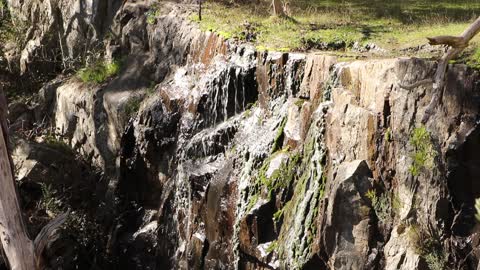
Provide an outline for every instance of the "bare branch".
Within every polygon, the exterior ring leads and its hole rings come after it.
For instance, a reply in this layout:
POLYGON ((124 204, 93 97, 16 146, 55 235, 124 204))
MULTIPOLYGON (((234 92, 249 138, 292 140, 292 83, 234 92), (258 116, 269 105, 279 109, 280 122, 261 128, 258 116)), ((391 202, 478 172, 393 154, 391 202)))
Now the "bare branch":
POLYGON ((408 85, 401 83, 397 84, 403 89, 411 90, 419 86, 429 83, 433 83, 433 89, 434 93, 430 102, 427 107, 422 122, 426 123, 441 100, 441 98, 445 84, 445 77, 449 61, 456 57, 466 48, 473 37, 480 32, 480 16, 476 21, 469 26, 460 36, 440 36, 428 38, 430 45, 446 45, 450 48, 447 51, 439 61, 436 72, 433 79, 427 79, 408 85))

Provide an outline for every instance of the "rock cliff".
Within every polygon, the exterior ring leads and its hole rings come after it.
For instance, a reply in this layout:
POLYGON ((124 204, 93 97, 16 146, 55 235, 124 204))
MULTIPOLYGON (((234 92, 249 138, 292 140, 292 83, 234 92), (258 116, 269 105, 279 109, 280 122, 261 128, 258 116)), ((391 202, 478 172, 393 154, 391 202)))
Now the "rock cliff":
MULTIPOLYGON (((25 5, 32 5, 30 15, 42 20, 21 54, 20 67, 36 64, 29 56, 38 45, 59 47, 46 41, 50 25, 63 21, 62 40, 72 57, 85 36, 80 34, 82 23, 74 18, 79 10, 90 10, 87 15, 78 17, 97 32, 113 31, 104 44, 106 53, 111 58, 123 57, 122 69, 119 75, 101 84, 85 83, 74 76, 62 76, 45 85, 32 101, 10 116, 12 128, 45 121, 52 126, 56 140, 72 149, 83 158, 79 171, 92 166, 101 172, 89 173, 87 189, 95 193, 95 205, 88 205, 88 216, 102 235, 97 246, 109 259, 101 263, 94 260, 82 265, 100 265, 104 269, 474 269, 478 266, 478 227, 474 218, 474 199, 479 197, 480 139, 479 117, 480 109, 479 73, 462 65, 450 65, 441 103, 429 121, 423 126, 421 120, 432 95, 432 86, 426 85, 409 91, 399 87, 398 83, 420 80, 435 73, 435 62, 408 58, 339 62, 336 57, 314 53, 257 52, 252 46, 223 40, 213 33, 201 31, 187 19, 189 5, 168 2, 155 5, 155 21, 147 20, 147 12, 153 8, 149 2, 119 4, 115 1, 35 2, 10 0, 10 9, 26 17, 25 5), (80 26, 69 32, 69 21, 80 26)), ((38 155, 30 155, 23 141, 17 148, 16 160, 23 178, 28 174, 32 181, 42 182, 34 168, 41 165, 38 155)), ((73 184, 82 179, 64 175, 73 184)), ((61 269, 74 269, 76 261, 71 263, 61 269)), ((48 174, 60 180, 62 175, 48 174)))

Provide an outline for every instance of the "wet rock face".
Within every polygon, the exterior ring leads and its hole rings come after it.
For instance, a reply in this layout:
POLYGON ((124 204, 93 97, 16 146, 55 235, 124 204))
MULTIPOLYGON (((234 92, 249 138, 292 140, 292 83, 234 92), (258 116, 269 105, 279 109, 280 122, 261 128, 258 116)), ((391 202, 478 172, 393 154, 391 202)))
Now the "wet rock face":
POLYGON ((186 19, 181 7, 166 2, 153 24, 146 23, 145 12, 151 6, 128 2, 115 14, 112 28, 117 36, 107 44, 107 52, 112 56, 126 54, 125 65, 119 75, 99 85, 81 83, 74 78, 53 82, 45 87, 37 106, 12 106, 12 123, 38 118, 39 112, 46 112, 56 130, 55 135, 105 173, 99 189, 105 199, 105 226, 110 229, 108 236, 108 250, 113 259, 109 267, 119 269, 422 269, 435 266, 456 267, 463 262, 473 270, 479 262, 472 250, 476 248, 473 202, 480 194, 476 180, 478 173, 478 73, 461 66, 450 66, 442 102, 431 119, 424 127, 419 122, 432 95, 432 87, 428 85, 409 91, 398 87, 398 82, 410 82, 423 79, 434 72, 434 63, 416 59, 390 59, 337 63, 336 58, 317 54, 298 54, 257 52, 250 46, 230 43, 211 33, 203 33, 186 19))

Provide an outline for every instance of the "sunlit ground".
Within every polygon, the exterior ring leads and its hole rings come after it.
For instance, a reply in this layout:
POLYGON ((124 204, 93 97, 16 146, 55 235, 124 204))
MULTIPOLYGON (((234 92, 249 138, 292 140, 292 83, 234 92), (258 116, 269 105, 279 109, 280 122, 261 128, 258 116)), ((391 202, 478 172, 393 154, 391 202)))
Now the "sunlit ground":
MULTIPOLYGON (((260 50, 298 51, 311 50, 336 50, 346 54, 351 53, 354 46, 360 47, 373 43, 387 51, 386 55, 400 55, 406 53, 404 49, 416 47, 427 43, 425 37, 440 35, 460 35, 480 14, 480 1, 437 1, 433 0, 417 1, 399 0, 383 1, 352 0, 346 1, 308 0, 298 1, 292 0, 290 6, 290 18, 281 18, 271 17, 269 1, 245 5, 228 5, 212 2, 204 3, 203 16, 200 26, 204 30, 214 31, 227 38, 231 38, 251 42, 260 50), (253 39, 246 36, 247 32, 253 33, 253 39)), ((419 56, 428 57, 428 52, 418 51, 419 56)), ((198 15, 192 15, 191 19, 198 22, 198 15)), ((478 36, 472 43, 480 41, 478 36)))

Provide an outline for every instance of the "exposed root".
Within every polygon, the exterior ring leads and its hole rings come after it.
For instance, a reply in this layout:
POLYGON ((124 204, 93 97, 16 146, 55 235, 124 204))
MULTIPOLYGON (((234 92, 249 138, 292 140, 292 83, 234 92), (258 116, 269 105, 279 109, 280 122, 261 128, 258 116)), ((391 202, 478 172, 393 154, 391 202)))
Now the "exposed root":
POLYGON ((37 266, 40 266, 41 264, 42 253, 47 245, 49 243, 55 238, 57 230, 61 227, 68 217, 69 213, 68 212, 59 215, 45 226, 41 230, 37 236, 34 241, 34 251, 36 259, 37 266))
POLYGON ((398 86, 404 89, 409 90, 413 90, 413 89, 422 85, 433 83, 433 79, 428 78, 430 79, 425 79, 414 83, 412 84, 406 84, 398 83, 398 86))

